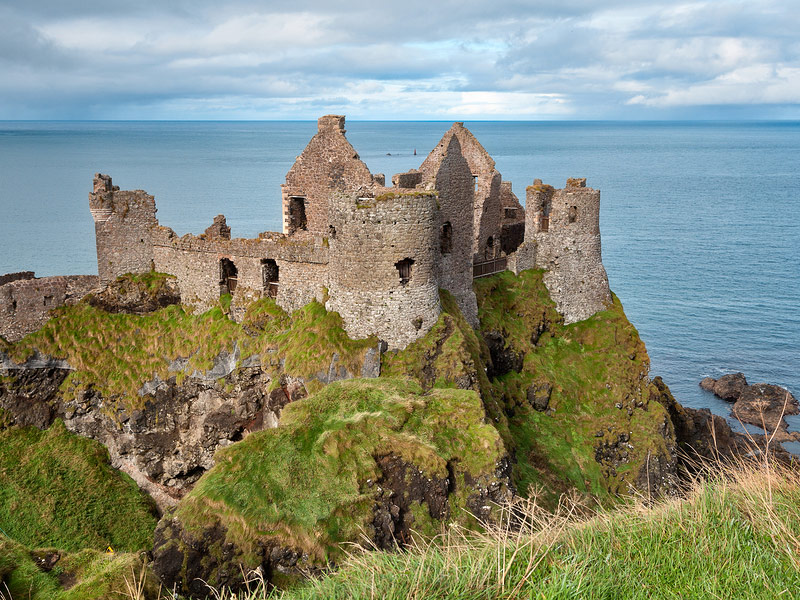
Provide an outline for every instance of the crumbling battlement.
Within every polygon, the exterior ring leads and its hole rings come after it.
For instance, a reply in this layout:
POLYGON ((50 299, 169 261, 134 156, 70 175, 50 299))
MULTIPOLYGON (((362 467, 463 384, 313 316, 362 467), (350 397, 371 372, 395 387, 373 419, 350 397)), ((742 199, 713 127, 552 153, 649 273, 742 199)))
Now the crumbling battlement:
POLYGON ((11 273, 0 276, 0 286, 4 285, 13 281, 26 280, 32 279, 35 277, 35 273, 32 271, 24 271, 22 272, 11 273))
POLYGON ((50 311, 59 306, 75 303, 92 290, 98 287, 99 281, 96 275, 61 276, 34 278, 32 272, 25 272, 0 276, 0 335, 8 341, 13 342, 38 329, 48 320, 50 311), (24 277, 13 277, 18 275, 24 275, 24 277))
POLYGON ((300 308, 313 299, 322 300, 322 289, 327 286, 327 266, 329 259, 329 249, 323 238, 287 236, 279 233, 266 232, 254 239, 230 238, 230 230, 225 223, 224 215, 217 215, 213 224, 201 237, 188 234, 178 237, 171 228, 160 226, 153 231, 153 244, 154 266, 157 271, 175 274, 183 301, 205 310, 216 304, 221 294, 231 293, 241 305, 264 295, 275 297, 279 305, 290 311, 300 308), (221 228, 225 235, 216 233, 221 228))

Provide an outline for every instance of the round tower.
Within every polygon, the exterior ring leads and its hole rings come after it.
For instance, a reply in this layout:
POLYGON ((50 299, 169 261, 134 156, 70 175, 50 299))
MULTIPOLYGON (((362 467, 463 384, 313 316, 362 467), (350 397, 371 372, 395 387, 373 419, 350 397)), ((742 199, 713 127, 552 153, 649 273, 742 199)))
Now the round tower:
POLYGON ((333 195, 329 208, 330 230, 329 291, 328 310, 337 311, 342 316, 347 333, 354 338, 364 338, 374 334, 387 343, 390 349, 402 348, 427 333, 437 320, 441 311, 435 262, 438 240, 436 191, 393 188, 379 188, 366 193, 333 195))

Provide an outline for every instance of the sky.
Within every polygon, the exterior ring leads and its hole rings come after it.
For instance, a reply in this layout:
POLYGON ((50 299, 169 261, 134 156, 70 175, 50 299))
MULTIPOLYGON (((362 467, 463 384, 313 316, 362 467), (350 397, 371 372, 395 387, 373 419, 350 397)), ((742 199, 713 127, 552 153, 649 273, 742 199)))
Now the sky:
POLYGON ((327 113, 345 114, 351 120, 396 120, 759 119, 800 119, 800 0, 724 0, 661 2, 566 0, 388 0, 296 0, 289 2, 242 0, 0 0, 0 119, 312 119, 327 113))

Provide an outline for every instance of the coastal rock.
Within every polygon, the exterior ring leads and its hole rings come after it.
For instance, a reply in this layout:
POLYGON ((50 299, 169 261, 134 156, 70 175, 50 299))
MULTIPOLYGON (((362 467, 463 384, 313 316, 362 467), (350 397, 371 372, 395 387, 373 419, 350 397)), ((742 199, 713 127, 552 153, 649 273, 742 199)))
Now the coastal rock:
POLYGON ((701 387, 728 401, 733 401, 732 416, 741 422, 756 426, 763 429, 778 442, 800 440, 800 432, 789 432, 784 416, 800 414, 800 404, 788 390, 779 386, 765 383, 747 384, 745 377, 741 372, 722 376, 717 380, 706 378, 699 383, 701 387))
POLYGON ((248 432, 260 429, 266 424, 276 424, 285 401, 276 401, 265 393, 269 379, 258 369, 241 369, 219 381, 210 382, 189 378, 179 385, 174 377, 158 384, 143 401, 139 409, 125 410, 90 387, 73 398, 64 400, 60 387, 69 371, 57 369, 16 370, 12 376, 0 381, 0 407, 5 425, 29 425, 45 429, 57 418, 62 419, 66 427, 74 433, 100 441, 108 448, 113 466, 127 472, 146 491, 151 494, 161 510, 175 503, 214 462, 214 455, 217 449, 240 439, 248 432))
POLYGON ((497 431, 484 421, 484 410, 477 392, 443 388, 427 392, 408 380, 361 380, 337 382, 286 408, 280 428, 254 433, 238 444, 220 451, 217 463, 161 522, 156 535, 153 553, 156 569, 167 587, 203 598, 207 592, 193 582, 199 578, 216 587, 226 585, 235 590, 243 588, 242 575, 258 569, 270 583, 279 585, 315 569, 325 569, 347 555, 342 545, 354 544, 391 551, 411 543, 416 534, 435 536, 445 522, 453 522, 468 526, 478 518, 488 521, 497 516, 497 504, 512 499, 511 462, 497 431))
POLYGON ((729 457, 748 454, 752 448, 750 440, 744 435, 733 431, 725 418, 711 413, 709 409, 694 409, 682 406, 674 397, 667 386, 660 377, 655 377, 651 390, 651 398, 662 404, 667 410, 671 420, 684 464, 688 462, 696 466, 698 462, 715 461, 722 457, 729 457))
POLYGON ((491 366, 488 373, 490 378, 501 376, 513 371, 518 373, 522 370, 524 358, 524 354, 515 350, 513 347, 509 346, 502 332, 492 331, 482 334, 491 354, 491 366))
POLYGON ((748 385, 745 377, 743 373, 728 374, 723 376, 716 380, 710 377, 704 378, 699 384, 701 388, 711 392, 723 399, 728 401, 735 402, 748 385))
POLYGON ((776 385, 761 383, 747 386, 742 392, 732 409, 733 416, 743 422, 765 428, 768 434, 775 432, 775 440, 783 441, 800 439, 796 432, 788 432, 788 426, 783 417, 787 415, 793 415, 800 414, 800 408, 798 402, 788 390, 776 385))

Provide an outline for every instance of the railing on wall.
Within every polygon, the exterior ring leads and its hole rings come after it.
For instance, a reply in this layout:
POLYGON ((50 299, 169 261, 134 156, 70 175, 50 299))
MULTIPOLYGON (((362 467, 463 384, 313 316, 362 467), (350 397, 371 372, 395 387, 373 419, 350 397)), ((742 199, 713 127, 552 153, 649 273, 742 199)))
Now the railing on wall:
POLYGON ((506 270, 507 266, 507 256, 499 258, 483 261, 473 263, 473 279, 491 275, 506 270))

